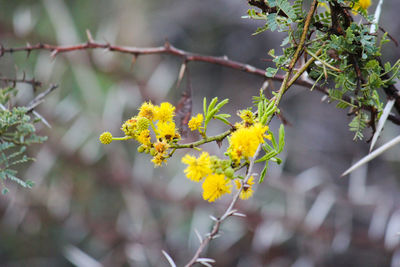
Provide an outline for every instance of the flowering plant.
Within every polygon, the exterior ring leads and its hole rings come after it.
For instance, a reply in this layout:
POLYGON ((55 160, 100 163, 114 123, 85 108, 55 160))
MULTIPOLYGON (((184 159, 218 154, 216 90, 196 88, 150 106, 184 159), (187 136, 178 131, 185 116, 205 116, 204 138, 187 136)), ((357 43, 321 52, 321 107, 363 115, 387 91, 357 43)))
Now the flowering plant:
POLYGON ((126 134, 122 137, 114 137, 108 131, 101 134, 99 138, 103 144, 108 144, 115 140, 127 140, 134 139, 139 143, 138 152, 150 154, 155 167, 160 166, 173 156, 174 152, 178 149, 189 148, 201 151, 199 147, 203 144, 211 142, 221 142, 228 138, 229 145, 225 153, 227 159, 222 159, 214 155, 210 156, 207 152, 203 152, 197 157, 188 153, 182 158, 182 162, 188 166, 184 171, 188 179, 197 182, 202 182, 203 198, 209 202, 213 202, 222 196, 232 192, 232 181, 240 192, 240 199, 248 199, 253 194, 254 176, 249 173, 250 159, 256 158, 261 147, 265 155, 253 162, 264 162, 265 165, 258 182, 262 182, 266 174, 269 161, 282 162, 277 156, 284 148, 284 128, 282 124, 279 133, 279 145, 267 124, 277 110, 275 100, 267 100, 261 90, 260 96, 255 98, 254 104, 257 110, 253 112, 250 108, 237 112, 242 121, 232 124, 228 120, 230 114, 219 114, 221 108, 228 103, 228 99, 219 102, 217 97, 213 98, 208 105, 205 97, 203 104, 203 112, 192 117, 187 124, 191 131, 197 131, 202 138, 192 143, 181 144, 182 138, 177 128, 174 120, 175 114, 175 107, 166 101, 158 105, 154 105, 150 102, 144 102, 139 109, 139 113, 122 124, 121 130, 126 134), (218 135, 212 136, 207 136, 207 125, 213 119, 217 119, 229 126, 228 130, 218 135), (247 167, 247 176, 238 175, 240 169, 247 167))

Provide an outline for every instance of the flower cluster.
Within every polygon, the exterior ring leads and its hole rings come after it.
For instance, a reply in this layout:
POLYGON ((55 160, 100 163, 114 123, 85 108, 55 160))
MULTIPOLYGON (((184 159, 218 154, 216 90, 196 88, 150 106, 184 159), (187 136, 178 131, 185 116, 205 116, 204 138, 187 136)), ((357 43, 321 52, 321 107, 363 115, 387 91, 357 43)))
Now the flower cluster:
MULTIPOLYGON (((203 181, 202 187, 203 189, 203 198, 209 202, 213 202, 222 196, 231 193, 232 188, 231 181, 234 180, 239 190, 242 185, 242 181, 243 177, 237 177, 235 180, 234 174, 235 170, 232 168, 230 160, 222 160, 215 156, 211 156, 206 152, 202 152, 200 156, 197 158, 191 155, 186 155, 182 158, 182 162, 188 165, 184 171, 187 177, 191 180, 197 182, 203 181)), ((253 193, 252 186, 254 183, 252 178, 250 178, 243 188, 239 198, 246 199, 250 197, 253 193)))
POLYGON ((141 144, 138 148, 138 152, 143 153, 151 154, 153 157, 152 161, 155 166, 160 166, 169 156, 168 149, 181 138, 178 132, 174 121, 175 111, 175 107, 167 102, 162 103, 158 106, 154 105, 150 102, 144 102, 139 109, 138 115, 131 118, 124 122, 121 129, 126 135, 123 137, 112 137, 111 133, 106 132, 101 135, 99 139, 104 144, 109 144, 113 140, 123 140, 134 139, 141 144))
MULTIPOLYGON (((230 159, 222 160, 215 156, 210 157, 208 153, 204 152, 197 158, 191 155, 186 155, 182 158, 182 162, 188 165, 184 171, 188 179, 197 182, 204 180, 202 187, 203 189, 203 199, 213 202, 225 194, 231 193, 231 181, 234 181, 238 189, 242 188, 240 198, 245 199, 249 198, 253 193, 252 185, 254 184, 254 178, 252 177, 245 183, 243 183, 243 177, 239 176, 235 176, 235 170, 240 170, 242 159, 246 165, 250 158, 254 156, 258 147, 265 142, 265 139, 270 139, 270 135, 267 135, 268 127, 260 123, 254 113, 249 110, 244 110, 238 113, 242 120, 240 123, 235 124, 234 129, 228 138, 230 144, 226 154, 230 159)), ((197 115, 190 120, 189 127, 195 129, 199 128, 197 121, 202 121, 202 116, 197 115)))
MULTIPOLYGON (((209 202, 213 202, 226 194, 230 194, 234 184, 240 192, 240 199, 248 199, 253 193, 254 179, 251 175, 248 179, 236 173, 241 169, 250 165, 250 161, 255 155, 257 150, 261 145, 267 154, 260 158, 257 162, 266 161, 280 153, 272 134, 272 142, 273 148, 265 143, 265 139, 271 139, 271 135, 266 124, 266 117, 274 112, 274 102, 268 101, 260 95, 257 114, 249 110, 240 111, 238 115, 242 120, 234 125, 227 120, 230 115, 218 113, 222 106, 229 101, 224 100, 219 103, 217 98, 213 99, 208 106, 204 99, 204 113, 193 116, 189 121, 187 126, 192 130, 200 133, 201 139, 192 143, 184 144, 177 143, 181 140, 174 121, 175 107, 166 101, 158 106, 148 102, 142 104, 137 115, 129 119, 122 124, 121 130, 125 133, 125 137, 114 137, 108 132, 103 133, 99 139, 104 144, 108 144, 115 140, 126 140, 133 139, 140 143, 137 152, 151 154, 153 163, 156 167, 160 165, 173 155, 176 149, 190 148, 200 151, 199 145, 211 142, 220 142, 227 137, 229 145, 225 154, 228 158, 222 159, 216 156, 210 156, 209 153, 202 151, 197 157, 188 153, 180 160, 187 165, 184 171, 185 175, 192 181, 202 184, 203 198, 209 202), (206 134, 208 122, 212 119, 219 119, 231 128, 222 134, 210 137, 206 134)), ((279 147, 283 147, 283 142, 280 137, 279 147)), ((260 182, 265 174, 265 170, 260 178, 260 182)), ((278 162, 278 158, 273 159, 278 162)))
POLYGON ((246 159, 253 157, 259 145, 265 142, 264 138, 270 139, 272 136, 264 134, 268 131, 269 127, 263 125, 255 119, 254 114, 249 110, 243 110, 239 114, 243 121, 241 123, 237 123, 235 126, 237 130, 230 135, 229 142, 230 145, 228 149, 228 153, 233 162, 236 167, 240 164, 241 159, 246 159))

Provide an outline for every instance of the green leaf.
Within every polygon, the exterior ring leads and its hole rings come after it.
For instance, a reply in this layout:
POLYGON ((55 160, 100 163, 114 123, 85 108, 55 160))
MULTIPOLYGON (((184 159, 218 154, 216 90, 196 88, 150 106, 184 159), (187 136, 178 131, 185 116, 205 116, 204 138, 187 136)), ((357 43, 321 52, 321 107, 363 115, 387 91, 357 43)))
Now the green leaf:
POLYGON ((259 183, 262 183, 266 175, 268 167, 268 161, 266 161, 265 165, 260 175, 259 183))
POLYGON ((278 146, 276 142, 275 136, 274 136, 273 132, 272 132, 268 130, 268 133, 271 137, 271 142, 275 150, 278 150, 278 146))
POLYGON ((210 113, 211 110, 215 108, 214 107, 218 100, 218 97, 214 97, 211 101, 208 107, 207 112, 208 113, 210 113))
POLYGON ((279 145, 278 154, 282 152, 285 145, 285 134, 284 125, 282 124, 280 125, 279 134, 279 145))
POLYGON ((269 66, 266 70, 265 76, 266 75, 268 77, 274 77, 278 71, 278 69, 270 67, 269 66))
POLYGON ((220 120, 226 124, 228 125, 232 125, 231 124, 224 116, 221 115, 229 115, 227 114, 217 114, 219 115, 215 115, 214 118, 220 120))
POLYGON ((270 160, 272 158, 278 154, 275 150, 273 150, 269 152, 262 157, 255 161, 255 163, 257 163, 270 160))
POLYGON ((222 100, 218 105, 217 103, 216 109, 219 111, 223 106, 229 102, 229 99, 226 99, 222 100))
POLYGON ((270 160, 276 162, 279 166, 282 162, 282 160, 281 159, 276 157, 272 157, 270 160))
POLYGON ((203 109, 204 117, 206 117, 207 113, 207 100, 205 96, 203 99, 203 109))

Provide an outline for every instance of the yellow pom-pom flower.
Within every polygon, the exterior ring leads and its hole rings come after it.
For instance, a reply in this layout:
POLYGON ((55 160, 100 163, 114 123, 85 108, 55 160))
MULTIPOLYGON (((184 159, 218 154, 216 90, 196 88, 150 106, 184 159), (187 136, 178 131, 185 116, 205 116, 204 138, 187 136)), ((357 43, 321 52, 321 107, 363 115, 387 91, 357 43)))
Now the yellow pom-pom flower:
POLYGON ((160 121, 161 122, 165 122, 172 121, 174 115, 175 107, 169 103, 168 102, 164 102, 160 104, 160 106, 155 107, 155 119, 160 121))
MULTIPOLYGON (((253 195, 254 191, 252 188, 252 186, 255 184, 254 179, 252 175, 248 180, 246 184, 244 184, 243 188, 239 196, 241 199, 245 200, 249 198, 253 195)), ((240 180, 235 180, 235 182, 237 189, 240 189, 242 186, 242 184, 240 180)))
POLYGON ((194 117, 191 118, 188 124, 188 125, 192 132, 193 131, 199 129, 202 124, 204 118, 202 113, 198 114, 194 117))
POLYGON ((252 112, 249 110, 243 110, 241 111, 240 111, 238 115, 239 115, 241 119, 245 122, 246 125, 252 125, 254 122, 254 116, 253 112, 252 112))
POLYGON ((212 175, 208 175, 204 182, 202 186, 203 190, 203 198, 209 202, 213 202, 219 198, 223 195, 229 193, 231 193, 231 187, 230 180, 226 179, 224 175, 222 174, 210 174, 212 175))
POLYGON ((229 139, 230 145, 228 149, 230 153, 233 160, 238 161, 243 157, 248 158, 253 157, 259 145, 264 142, 264 138, 271 138, 264 133, 268 130, 268 126, 264 126, 260 123, 256 123, 249 127, 244 127, 240 128, 231 134, 230 141, 229 139))
POLYGON ((188 165, 188 166, 184 171, 187 177, 188 178, 193 181, 198 182, 204 177, 211 173, 212 172, 211 167, 211 162, 209 154, 207 152, 203 152, 198 158, 195 157, 187 154, 182 158, 182 162, 188 165))
POLYGON ((154 145, 154 147, 157 152, 157 153, 162 154, 163 154, 167 151, 170 146, 169 144, 164 141, 160 142, 156 142, 154 145))
POLYGON ((157 124, 157 129, 158 135, 157 133, 157 138, 162 138, 168 141, 172 140, 175 137, 176 133, 175 123, 173 121, 167 122, 163 122, 159 121, 157 124))
POLYGON ((137 141, 144 145, 145 147, 146 145, 146 147, 151 145, 151 139, 150 132, 147 128, 146 130, 141 131, 137 138, 137 141))
POLYGON ((156 155, 155 155, 151 161, 154 163, 155 167, 157 167, 161 166, 163 162, 166 162, 166 160, 163 154, 158 154, 156 155))
POLYGON ((126 121, 125 122, 122 126, 121 129, 125 134, 127 136, 135 137, 135 135, 137 128, 137 117, 132 117, 132 118, 126 121))
POLYGON ((105 132, 101 134, 99 138, 100 142, 103 144, 109 144, 111 143, 113 139, 112 139, 113 137, 111 133, 109 132, 105 132))
POLYGON ((154 121, 155 120, 156 110, 155 106, 150 102, 144 102, 139 109, 139 113, 138 116, 140 117, 144 117, 150 120, 150 121, 154 121))

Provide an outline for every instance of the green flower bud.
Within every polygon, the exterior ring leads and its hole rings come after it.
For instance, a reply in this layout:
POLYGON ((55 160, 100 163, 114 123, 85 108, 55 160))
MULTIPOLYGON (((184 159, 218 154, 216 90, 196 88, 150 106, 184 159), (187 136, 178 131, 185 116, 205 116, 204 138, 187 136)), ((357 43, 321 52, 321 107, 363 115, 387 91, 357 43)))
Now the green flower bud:
POLYGON ((216 174, 223 174, 223 170, 221 168, 217 168, 215 171, 216 174))
POLYGON ((224 173, 226 177, 231 178, 233 177, 234 173, 234 169, 230 167, 229 167, 225 169, 224 173))
POLYGON ((145 147, 141 146, 140 145, 137 149, 137 150, 139 153, 143 153, 145 149, 145 147))
POLYGON ((149 125, 150 125, 150 121, 147 118, 143 117, 139 117, 137 123, 137 130, 140 132, 144 130, 148 129, 149 125))

